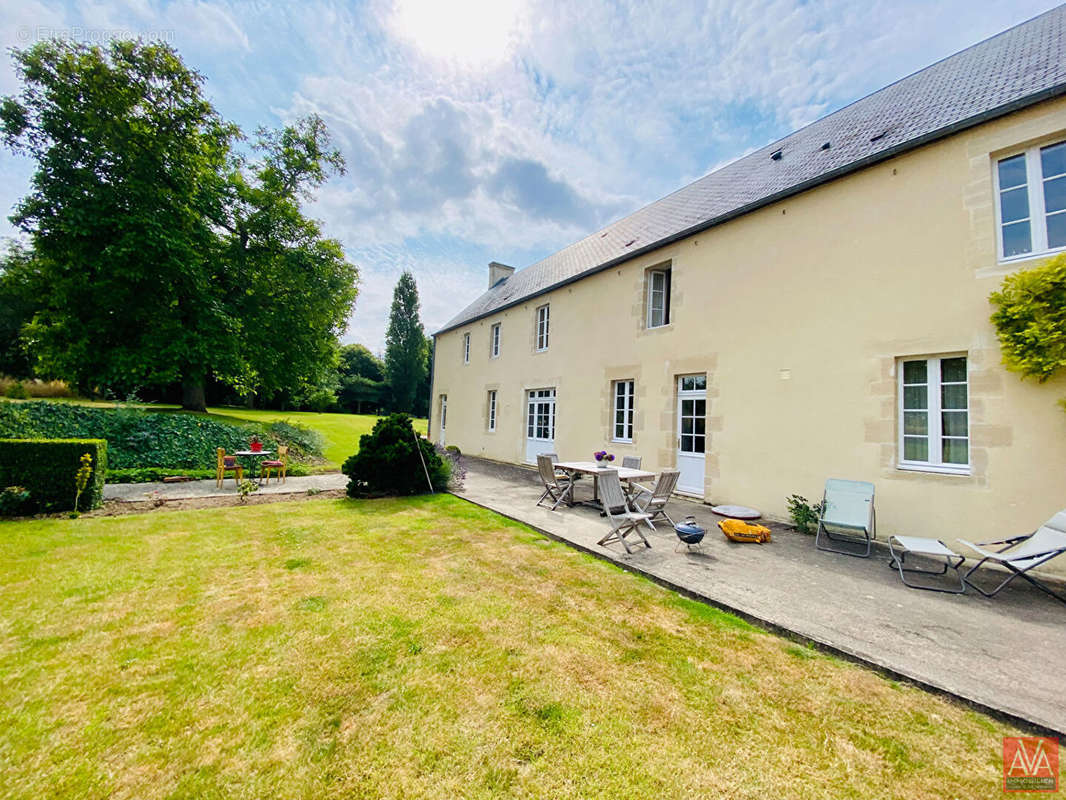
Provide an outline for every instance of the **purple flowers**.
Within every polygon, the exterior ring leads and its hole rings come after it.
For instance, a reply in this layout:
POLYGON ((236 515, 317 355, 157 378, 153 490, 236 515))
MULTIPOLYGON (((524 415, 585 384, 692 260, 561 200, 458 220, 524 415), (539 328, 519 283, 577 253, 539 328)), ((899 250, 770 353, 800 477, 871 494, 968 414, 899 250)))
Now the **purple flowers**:
POLYGON ((594 453, 594 458, 599 462, 606 461, 610 462, 615 460, 614 454, 609 453, 606 451, 598 451, 594 453))

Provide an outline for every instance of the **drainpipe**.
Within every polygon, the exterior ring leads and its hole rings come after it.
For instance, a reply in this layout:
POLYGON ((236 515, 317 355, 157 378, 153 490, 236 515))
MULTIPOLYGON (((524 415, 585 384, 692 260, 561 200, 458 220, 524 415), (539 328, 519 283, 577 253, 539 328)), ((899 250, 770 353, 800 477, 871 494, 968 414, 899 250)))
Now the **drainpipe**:
POLYGON ((433 344, 433 356, 430 361, 429 368, 430 372, 429 391, 429 396, 427 406, 427 438, 432 441, 431 433, 432 429, 433 413, 433 399, 435 396, 435 363, 437 335, 435 332, 432 336, 433 344))

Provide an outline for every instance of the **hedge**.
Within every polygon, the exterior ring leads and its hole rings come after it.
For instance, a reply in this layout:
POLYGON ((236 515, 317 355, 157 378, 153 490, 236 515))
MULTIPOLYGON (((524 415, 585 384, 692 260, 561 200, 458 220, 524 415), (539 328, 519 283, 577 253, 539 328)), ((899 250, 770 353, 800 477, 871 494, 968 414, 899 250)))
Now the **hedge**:
POLYGON ((17 485, 26 488, 30 493, 29 504, 34 510, 51 511, 73 510, 76 491, 75 477, 80 467, 80 459, 86 452, 93 456, 93 472, 80 501, 80 511, 101 506, 107 463, 107 441, 99 439, 0 439, 0 488, 17 485))
POLYGON ((277 443, 290 445, 290 458, 297 462, 322 455, 322 441, 319 435, 303 427, 281 422, 270 424, 257 423, 233 424, 203 415, 124 408, 92 407, 60 402, 36 401, 17 403, 0 401, 0 438, 99 438, 108 441, 109 466, 114 469, 214 470, 217 461, 216 449, 221 446, 229 452, 248 448, 251 435, 258 435, 268 449, 276 449, 277 443))

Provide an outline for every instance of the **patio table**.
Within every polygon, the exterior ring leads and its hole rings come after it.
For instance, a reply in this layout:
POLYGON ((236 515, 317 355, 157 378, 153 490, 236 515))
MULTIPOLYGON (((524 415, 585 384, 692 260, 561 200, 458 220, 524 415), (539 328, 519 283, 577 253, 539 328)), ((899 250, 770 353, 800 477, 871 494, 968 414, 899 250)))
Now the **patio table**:
POLYGON ((255 451, 249 450, 236 451, 233 455, 240 457, 252 458, 256 459, 255 464, 256 479, 258 480, 261 475, 261 459, 266 456, 273 454, 272 450, 263 449, 255 451))
POLYGON ((571 495, 569 505, 584 504, 602 510, 602 504, 599 499, 598 490, 598 475, 610 470, 616 471, 620 480, 626 482, 651 479, 655 478, 655 473, 646 470, 611 466, 601 468, 597 462, 583 462, 579 461, 567 462, 560 461, 552 465, 557 469, 564 471, 573 478, 575 475, 586 474, 593 476, 593 496, 591 500, 583 501, 578 501, 571 495))

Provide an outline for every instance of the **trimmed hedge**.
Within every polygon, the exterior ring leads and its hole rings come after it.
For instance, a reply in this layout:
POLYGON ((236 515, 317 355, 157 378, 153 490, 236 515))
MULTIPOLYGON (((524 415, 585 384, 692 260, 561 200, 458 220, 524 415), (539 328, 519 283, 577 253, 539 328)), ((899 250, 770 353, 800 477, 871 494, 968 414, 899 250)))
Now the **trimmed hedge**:
POLYGON ((104 483, 107 465, 107 441, 100 439, 0 439, 0 488, 15 485, 24 487, 30 492, 29 505, 36 510, 51 511, 74 510, 74 500, 76 492, 75 477, 80 467, 80 459, 86 452, 93 456, 93 473, 80 501, 80 511, 96 508, 102 504, 104 483))
POLYGON ((247 449, 252 435, 258 435, 268 449, 276 449, 277 443, 290 445, 290 459, 298 461, 322 455, 322 439, 315 432, 287 423, 261 423, 233 424, 203 415, 164 411, 151 411, 129 408, 92 407, 61 402, 35 401, 17 403, 0 401, 0 438, 100 438, 108 441, 109 466, 113 469, 211 470, 213 474, 217 459, 216 448, 223 447, 229 452, 247 449))

